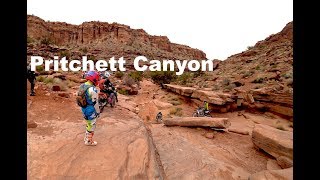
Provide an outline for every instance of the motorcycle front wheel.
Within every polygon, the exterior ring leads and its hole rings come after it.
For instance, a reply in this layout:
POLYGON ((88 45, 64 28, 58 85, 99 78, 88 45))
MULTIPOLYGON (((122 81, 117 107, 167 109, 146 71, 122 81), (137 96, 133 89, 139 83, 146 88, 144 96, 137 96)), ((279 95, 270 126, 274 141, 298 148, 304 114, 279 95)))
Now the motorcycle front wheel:
POLYGON ((198 117, 198 113, 196 112, 194 112, 192 116, 193 117, 198 117))

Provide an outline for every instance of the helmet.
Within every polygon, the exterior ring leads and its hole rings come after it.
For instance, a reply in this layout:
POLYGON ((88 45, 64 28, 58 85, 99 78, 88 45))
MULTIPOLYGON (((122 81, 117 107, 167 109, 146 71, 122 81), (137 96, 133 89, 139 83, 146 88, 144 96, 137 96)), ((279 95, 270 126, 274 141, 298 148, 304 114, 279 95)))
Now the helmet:
POLYGON ((111 74, 107 71, 106 71, 103 76, 103 77, 107 79, 108 78, 109 78, 111 74))
POLYGON ((88 80, 92 82, 93 83, 95 84, 93 85, 97 85, 100 79, 100 78, 99 74, 95 71, 88 71, 85 75, 86 80, 88 80))

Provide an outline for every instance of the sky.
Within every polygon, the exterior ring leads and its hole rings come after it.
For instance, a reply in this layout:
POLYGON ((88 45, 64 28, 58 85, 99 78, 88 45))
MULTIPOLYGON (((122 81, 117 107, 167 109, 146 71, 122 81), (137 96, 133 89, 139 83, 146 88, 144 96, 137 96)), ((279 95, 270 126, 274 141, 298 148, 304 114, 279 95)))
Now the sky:
POLYGON ((263 40, 272 34, 277 33, 283 29, 287 23, 293 20, 293 0, 187 0, 111 0, 27 0, 27 13, 37 16, 47 21, 60 21, 78 25, 86 21, 99 21, 111 23, 114 22, 127 25, 134 29, 144 29, 149 35, 158 35, 167 36, 171 42, 185 45, 202 50, 206 53, 208 59, 216 59, 223 60, 232 55, 246 50, 248 46, 252 46, 258 41, 263 40))

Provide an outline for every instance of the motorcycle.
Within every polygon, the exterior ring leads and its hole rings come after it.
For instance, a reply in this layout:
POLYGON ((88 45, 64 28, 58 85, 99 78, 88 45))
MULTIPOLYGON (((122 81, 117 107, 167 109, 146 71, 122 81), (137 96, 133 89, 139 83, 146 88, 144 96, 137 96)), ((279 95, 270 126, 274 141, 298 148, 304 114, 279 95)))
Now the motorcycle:
POLYGON ((195 111, 192 116, 195 117, 212 117, 211 113, 210 115, 211 111, 210 110, 206 111, 205 111, 203 107, 198 107, 195 111))
POLYGON ((108 93, 110 94, 103 92, 99 92, 98 96, 98 100, 100 111, 101 112, 103 111, 104 107, 108 105, 108 103, 111 107, 115 107, 116 99, 115 94, 114 92, 108 93))

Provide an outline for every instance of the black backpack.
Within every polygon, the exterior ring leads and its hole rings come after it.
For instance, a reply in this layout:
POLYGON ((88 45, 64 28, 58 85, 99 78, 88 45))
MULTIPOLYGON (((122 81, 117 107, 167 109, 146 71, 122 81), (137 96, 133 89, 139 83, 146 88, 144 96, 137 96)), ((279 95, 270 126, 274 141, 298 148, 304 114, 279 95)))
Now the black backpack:
POLYGON ((87 105, 87 101, 86 96, 85 94, 87 90, 91 87, 92 87, 94 86, 90 85, 81 84, 78 91, 76 99, 76 101, 78 105, 78 106, 82 107, 86 107, 87 105))

